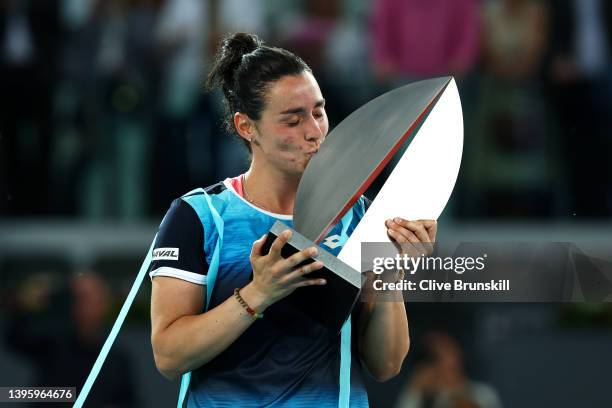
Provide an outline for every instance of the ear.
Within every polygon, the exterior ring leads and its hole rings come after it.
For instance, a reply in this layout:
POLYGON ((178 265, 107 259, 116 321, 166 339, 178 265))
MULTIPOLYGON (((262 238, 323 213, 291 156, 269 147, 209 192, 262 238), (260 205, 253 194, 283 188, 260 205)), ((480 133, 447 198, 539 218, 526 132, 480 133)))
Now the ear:
POLYGON ((256 129, 252 120, 245 113, 235 112, 233 119, 235 128, 239 136, 248 141, 248 142, 252 142, 256 132, 256 129))

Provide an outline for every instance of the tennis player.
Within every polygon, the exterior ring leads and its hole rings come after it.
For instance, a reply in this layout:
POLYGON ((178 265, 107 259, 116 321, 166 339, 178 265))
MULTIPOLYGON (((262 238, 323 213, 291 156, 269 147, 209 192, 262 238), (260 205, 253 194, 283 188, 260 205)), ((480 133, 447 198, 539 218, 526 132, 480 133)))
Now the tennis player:
MULTIPOLYGON (((208 87, 221 86, 227 109, 226 126, 243 140, 251 154, 250 168, 246 173, 174 200, 159 229, 150 270, 152 281, 152 345, 157 368, 169 380, 182 375, 187 407, 336 407, 341 406, 368 407, 368 400, 362 378, 364 372, 383 382, 398 374, 409 347, 408 323, 403 302, 358 303, 352 314, 351 357, 350 371, 341 373, 341 337, 330 332, 280 300, 296 290, 309 291, 309 286, 326 284, 325 280, 309 278, 309 273, 322 267, 318 261, 299 268, 295 266, 317 253, 316 247, 308 248, 286 259, 280 257, 280 250, 290 237, 289 229, 276 238, 267 256, 262 253, 265 234, 277 219, 292 227, 292 214, 298 184, 308 162, 318 151, 328 131, 325 101, 311 70, 303 60, 286 50, 265 45, 254 35, 239 33, 225 37, 208 78, 208 87), (341 391, 342 375, 350 377, 350 389, 341 391)), ((389 236, 398 243, 435 242, 436 221, 389 221, 387 225, 389 236)), ((368 201, 362 196, 352 208, 353 217, 347 233, 352 232, 367 209, 368 201)), ((339 222, 321 244, 333 254, 339 254, 339 222)))

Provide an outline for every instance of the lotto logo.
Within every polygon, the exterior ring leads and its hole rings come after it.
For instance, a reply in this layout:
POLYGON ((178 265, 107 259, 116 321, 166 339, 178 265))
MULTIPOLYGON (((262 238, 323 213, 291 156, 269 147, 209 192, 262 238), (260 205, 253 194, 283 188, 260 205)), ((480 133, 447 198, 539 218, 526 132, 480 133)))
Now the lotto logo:
POLYGON ((153 250, 152 256, 152 260, 178 260, 179 258, 179 248, 158 248, 153 250))
POLYGON ((331 249, 333 249, 341 245, 340 240, 340 235, 336 234, 328 237, 321 243, 331 249))

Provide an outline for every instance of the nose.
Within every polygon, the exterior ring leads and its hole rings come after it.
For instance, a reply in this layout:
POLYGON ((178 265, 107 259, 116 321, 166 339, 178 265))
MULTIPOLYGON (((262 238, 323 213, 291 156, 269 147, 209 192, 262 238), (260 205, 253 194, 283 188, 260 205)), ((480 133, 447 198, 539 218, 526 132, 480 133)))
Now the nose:
POLYGON ((322 125, 315 117, 311 116, 309 119, 307 129, 306 127, 305 137, 306 141, 311 142, 315 142, 318 144, 322 143, 325 137, 325 132, 322 125))

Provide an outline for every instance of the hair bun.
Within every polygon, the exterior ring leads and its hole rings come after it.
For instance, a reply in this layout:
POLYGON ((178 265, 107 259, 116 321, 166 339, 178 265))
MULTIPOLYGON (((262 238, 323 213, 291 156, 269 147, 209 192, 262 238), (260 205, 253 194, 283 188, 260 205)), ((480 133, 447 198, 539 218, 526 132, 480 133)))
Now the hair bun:
POLYGON ((261 40, 257 36, 252 34, 239 32, 229 36, 224 39, 223 42, 222 49, 229 53, 241 58, 244 55, 252 52, 262 45, 261 40))
POLYGON ((208 77, 207 84, 209 89, 214 88, 215 84, 219 83, 224 90, 232 88, 234 73, 242 61, 243 56, 254 51, 259 47, 263 45, 262 41, 255 35, 240 32, 226 36, 223 40, 215 58, 215 63, 208 77))

